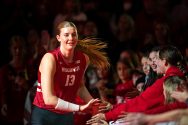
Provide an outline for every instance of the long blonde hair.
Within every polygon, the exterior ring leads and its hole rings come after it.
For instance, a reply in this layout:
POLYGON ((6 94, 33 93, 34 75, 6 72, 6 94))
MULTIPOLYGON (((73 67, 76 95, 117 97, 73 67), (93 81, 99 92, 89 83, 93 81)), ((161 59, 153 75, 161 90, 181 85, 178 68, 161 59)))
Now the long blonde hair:
POLYGON ((83 52, 88 55, 88 56, 90 60, 92 65, 96 66, 98 68, 108 68, 110 65, 107 55, 107 53, 102 49, 105 49, 107 46, 107 44, 103 42, 96 38, 86 38, 82 40, 79 40, 78 45, 77 43, 76 49, 77 49, 83 52))
MULTIPOLYGON (((107 48, 107 43, 102 41, 98 38, 84 38, 86 39, 78 40, 78 45, 77 43, 76 49, 81 51, 87 55, 88 55, 89 58, 92 65, 96 66, 98 68, 109 68, 110 66, 109 59, 106 52, 105 53, 104 49, 107 48)), ((68 21, 64 21, 60 23, 57 27, 57 32, 59 35, 61 28, 69 27, 72 27, 76 29, 76 33, 78 37, 77 29, 74 23, 68 21)))

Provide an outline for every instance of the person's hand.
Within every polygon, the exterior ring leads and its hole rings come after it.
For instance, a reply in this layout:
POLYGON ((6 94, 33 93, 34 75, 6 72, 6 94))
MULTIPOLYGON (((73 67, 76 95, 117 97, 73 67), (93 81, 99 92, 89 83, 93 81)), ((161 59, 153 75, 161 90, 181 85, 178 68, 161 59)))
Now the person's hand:
POLYGON ((121 123, 123 123, 123 125, 145 125, 147 122, 145 118, 146 118, 146 115, 142 113, 125 113, 121 115, 120 114, 118 121, 121 123))
POLYGON ((88 124, 93 124, 91 125, 98 123, 102 122, 101 121, 101 120, 105 120, 105 115, 102 113, 98 113, 100 114, 97 114, 91 117, 92 118, 85 123, 88 124))
POLYGON ((91 99, 87 104, 83 105, 81 105, 79 110, 81 111, 85 111, 92 108, 93 105, 100 102, 100 100, 98 99, 91 99))
POLYGON ((7 114, 7 104, 3 104, 2 108, 1 109, 1 114, 4 116, 8 115, 7 114))
POLYGON ((171 95, 171 97, 172 97, 179 101, 180 102, 185 102, 188 97, 188 92, 184 90, 185 91, 173 91, 171 95))
POLYGON ((97 123, 91 124, 92 125, 108 125, 108 122, 104 121, 106 120, 101 120, 97 123))
POLYGON ((98 112, 105 112, 111 110, 113 107, 114 106, 110 103, 106 101, 103 101, 101 105, 100 103, 99 110, 98 112))

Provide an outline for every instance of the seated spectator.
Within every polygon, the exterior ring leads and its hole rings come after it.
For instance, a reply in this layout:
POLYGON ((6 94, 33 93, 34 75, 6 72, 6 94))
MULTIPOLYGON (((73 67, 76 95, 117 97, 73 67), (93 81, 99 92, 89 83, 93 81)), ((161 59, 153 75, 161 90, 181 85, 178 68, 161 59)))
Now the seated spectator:
POLYGON ((115 89, 116 103, 117 104, 122 103, 126 101, 126 99, 135 97, 138 93, 138 91, 134 91, 137 89, 134 86, 132 78, 132 76, 131 72, 133 69, 131 65, 130 61, 121 59, 117 62, 116 68, 117 74, 119 80, 116 85, 115 89), (136 92, 134 93, 128 93, 130 92, 136 92))

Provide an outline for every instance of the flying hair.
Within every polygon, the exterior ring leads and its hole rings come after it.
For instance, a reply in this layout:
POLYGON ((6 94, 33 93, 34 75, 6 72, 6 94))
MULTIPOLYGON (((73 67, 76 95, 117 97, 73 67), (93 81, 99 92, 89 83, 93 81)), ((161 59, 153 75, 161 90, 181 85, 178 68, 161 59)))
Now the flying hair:
POLYGON ((77 43, 76 49, 81 51, 87 55, 88 55, 89 59, 90 59, 90 63, 98 68, 109 68, 110 66, 109 60, 107 54, 104 50, 106 47, 107 49, 107 43, 106 43, 102 41, 98 38, 84 38, 86 39, 78 40, 78 45, 77 43))

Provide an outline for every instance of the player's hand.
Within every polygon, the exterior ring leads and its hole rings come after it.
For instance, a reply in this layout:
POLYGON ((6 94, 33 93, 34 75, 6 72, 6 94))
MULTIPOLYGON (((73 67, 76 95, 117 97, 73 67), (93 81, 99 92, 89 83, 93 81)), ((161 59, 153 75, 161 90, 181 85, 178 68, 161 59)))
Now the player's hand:
POLYGON ((100 102, 101 101, 97 98, 98 99, 91 99, 87 104, 83 105, 80 106, 80 111, 88 111, 86 110, 91 109, 93 105, 100 102))

